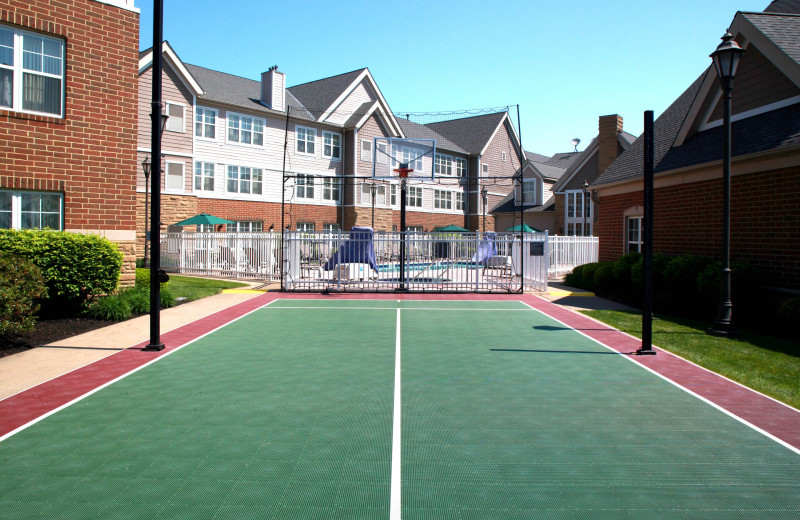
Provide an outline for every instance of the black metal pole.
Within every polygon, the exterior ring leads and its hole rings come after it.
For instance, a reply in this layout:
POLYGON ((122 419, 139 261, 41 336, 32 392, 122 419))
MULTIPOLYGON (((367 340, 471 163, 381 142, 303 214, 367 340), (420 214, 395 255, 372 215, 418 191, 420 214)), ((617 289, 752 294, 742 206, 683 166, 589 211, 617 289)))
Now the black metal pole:
POLYGON ((717 318, 709 330, 711 334, 721 336, 732 336, 735 332, 733 328, 732 317, 731 284, 730 253, 730 192, 731 182, 730 178, 731 156, 731 101, 732 79, 720 79, 723 91, 723 142, 722 177, 723 197, 722 234, 722 263, 720 285, 720 298, 717 318))
POLYGON ((644 256, 643 260, 644 274, 644 302, 642 316, 642 345, 636 354, 645 355, 653 355, 657 353, 652 348, 653 285, 652 272, 653 242, 654 166, 654 111, 645 111, 644 116, 644 215, 643 230, 644 256))
MULTIPOLYGON (((149 173, 145 175, 146 185, 145 215, 145 228, 144 247, 144 251, 143 268, 147 268, 148 266, 149 227, 149 181, 150 175, 149 173)), ((151 165, 152 168, 152 162, 151 165)))
MULTIPOLYGON (((406 205, 407 183, 404 177, 401 181, 401 188, 400 195, 401 199, 400 216, 400 284, 399 291, 406 291, 405 282, 405 267, 406 245, 406 205)), ((405 166, 401 166, 402 169, 405 166)))
POLYGON ((286 113, 284 147, 282 173, 282 177, 281 222, 281 238, 279 252, 280 288, 281 291, 285 291, 284 276, 285 267, 284 262, 285 254, 284 249, 286 244, 285 211, 285 196, 287 176, 286 175, 286 159, 288 152, 288 132, 291 107, 286 106, 286 113))
POLYGON ((153 29, 153 62, 151 128, 151 152, 152 156, 151 171, 154 179, 152 193, 151 219, 152 225, 151 236, 152 240, 151 251, 150 288, 150 343, 142 350, 149 351, 160 351, 166 347, 160 340, 160 234, 161 146, 162 79, 163 59, 162 52, 163 30, 163 0, 154 0, 153 29))

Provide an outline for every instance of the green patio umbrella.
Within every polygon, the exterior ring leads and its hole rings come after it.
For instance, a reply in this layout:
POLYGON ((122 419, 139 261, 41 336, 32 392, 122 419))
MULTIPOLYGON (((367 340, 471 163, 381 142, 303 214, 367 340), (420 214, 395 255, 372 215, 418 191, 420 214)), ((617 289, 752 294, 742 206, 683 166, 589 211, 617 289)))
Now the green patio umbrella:
POLYGON ((458 232, 468 232, 470 231, 466 229, 455 225, 449 225, 444 227, 436 228, 435 227, 434 232, 451 232, 449 233, 458 232))
POLYGON ((523 231, 521 232, 538 233, 543 232, 524 223, 521 225, 514 226, 505 230, 507 232, 518 232, 523 231))
POLYGON ((205 213, 201 213, 192 217, 174 224, 176 226, 203 225, 235 224, 235 222, 211 215, 205 213))

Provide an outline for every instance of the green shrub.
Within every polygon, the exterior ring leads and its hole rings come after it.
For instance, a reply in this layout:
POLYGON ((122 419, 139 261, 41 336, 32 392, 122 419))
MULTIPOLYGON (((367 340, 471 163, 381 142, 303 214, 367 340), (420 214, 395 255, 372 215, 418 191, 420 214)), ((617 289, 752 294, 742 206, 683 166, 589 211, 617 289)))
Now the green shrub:
POLYGON ((101 297, 91 304, 87 313, 95 319, 113 321, 122 321, 130 318, 132 313, 131 308, 126 298, 120 293, 116 293, 101 297))
POLYGON ((150 268, 139 268, 137 267, 135 271, 135 285, 138 289, 140 287, 149 289, 150 285, 150 268))
POLYGON ((786 300, 778 307, 777 314, 778 319, 785 324, 791 324, 792 326, 800 321, 800 297, 794 297, 786 300))
POLYGON ((594 276, 595 272, 599 265, 599 263, 590 263, 584 265, 581 274, 581 285, 580 287, 588 291, 595 291, 596 284, 595 283, 594 276))
POLYGON ((150 304, 150 297, 149 290, 139 287, 134 287, 126 289, 120 293, 121 297, 127 302, 133 315, 141 315, 149 312, 150 304))
POLYGON ((95 235, 88 235, 48 230, 16 230, 0 229, 0 251, 28 259, 40 269, 48 290, 48 301, 42 303, 52 309, 73 310, 84 305, 97 295, 111 293, 118 286, 123 257, 116 244, 105 238, 95 235))
POLYGON ((177 302, 177 299, 168 287, 168 283, 161 284, 160 297, 161 308, 170 308, 175 306, 177 302))
POLYGON ((613 263, 613 268, 615 283, 614 294, 623 299, 632 299, 636 298, 638 294, 632 276, 632 267, 643 262, 643 258, 641 254, 635 252, 624 255, 613 263))
POLYGON ((594 283, 596 291, 603 294, 613 294, 616 288, 617 282, 615 275, 614 262, 599 262, 594 272, 594 283))
POLYGON ((39 304, 37 300, 46 296, 47 292, 40 269, 28 260, 0 253, 0 343, 5 336, 33 329, 36 319, 36 313, 39 309, 39 304))

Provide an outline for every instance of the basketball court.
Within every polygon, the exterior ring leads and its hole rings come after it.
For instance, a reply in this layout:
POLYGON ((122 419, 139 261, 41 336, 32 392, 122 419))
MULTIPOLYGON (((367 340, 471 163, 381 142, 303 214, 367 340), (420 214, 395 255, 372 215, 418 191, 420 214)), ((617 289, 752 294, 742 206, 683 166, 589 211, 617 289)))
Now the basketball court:
POLYGON ((0 402, 0 497, 4 518, 440 518, 797 518, 800 514, 800 412, 659 350, 658 356, 633 357, 638 340, 531 295, 373 295, 308 296, 270 293, 161 336, 168 350, 144 353, 138 345, 0 402))

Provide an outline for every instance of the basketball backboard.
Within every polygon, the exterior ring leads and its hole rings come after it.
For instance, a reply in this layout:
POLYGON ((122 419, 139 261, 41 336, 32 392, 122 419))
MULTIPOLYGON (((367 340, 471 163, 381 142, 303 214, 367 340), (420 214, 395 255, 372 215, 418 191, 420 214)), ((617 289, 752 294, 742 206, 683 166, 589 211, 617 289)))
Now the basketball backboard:
POLYGON ((436 141, 432 139, 413 139, 376 137, 373 142, 372 172, 375 179, 389 180, 401 177, 400 170, 408 169, 407 177, 412 179, 427 180, 434 180, 434 162, 436 146, 436 141))

